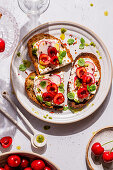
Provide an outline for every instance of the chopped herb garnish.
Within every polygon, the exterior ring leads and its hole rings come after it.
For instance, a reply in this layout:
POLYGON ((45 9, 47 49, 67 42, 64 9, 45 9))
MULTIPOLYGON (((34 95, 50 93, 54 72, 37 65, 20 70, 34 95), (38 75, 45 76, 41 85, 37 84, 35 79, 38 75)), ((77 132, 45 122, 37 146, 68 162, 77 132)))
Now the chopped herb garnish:
POLYGON ((39 67, 41 69, 45 69, 46 67, 40 64, 39 67))
POLYGON ((85 41, 82 37, 80 40, 81 44, 85 44, 85 41))
POLYGON ((37 56, 36 51, 37 53, 37 48, 35 46, 32 50, 32 54, 36 56, 37 56))
POLYGON ((38 78, 43 78, 44 76, 43 75, 39 75, 38 78))
POLYGON ((20 64, 19 69, 20 71, 24 71, 28 68, 23 64, 20 64))
POLYGON ((97 49, 96 53, 99 55, 100 55, 100 53, 97 49))
POLYGON ((82 83, 81 83, 79 79, 76 79, 76 86, 79 87, 80 87, 82 83))
POLYGON ((76 95, 72 92, 69 92, 67 95, 68 99, 73 100, 75 96, 76 95))
POLYGON ((41 91, 38 87, 37 90, 39 93, 41 91))
POLYGON ((35 80, 33 79, 36 77, 32 76, 30 78, 31 80, 35 80))
POLYGON ((82 37, 80 40, 81 44, 79 45, 79 49, 84 49, 85 43, 85 41, 82 37))
POLYGON ((32 47, 33 47, 35 43, 36 42, 32 43, 32 47))
POLYGON ((64 106, 63 109, 65 111, 69 109, 68 106, 64 106))
POLYGON ((19 52, 18 51, 17 56, 20 57, 21 53, 19 52))
POLYGON ((70 45, 72 45, 74 43, 74 39, 70 38, 72 39, 68 39, 67 43, 70 45))
POLYGON ((79 49, 84 49, 84 44, 80 44, 79 47, 79 49))
POLYGON ((29 90, 30 89, 32 85, 31 84, 27 86, 27 90, 29 90))
POLYGON ((47 102, 46 100, 45 104, 50 107, 52 103, 51 102, 47 102))
POLYGON ((91 42, 90 45, 94 47, 97 45, 93 43, 95 42, 91 42))
POLYGON ((52 117, 49 117, 49 119, 52 119, 52 117))
POLYGON ((50 126, 49 125, 45 125, 44 128, 44 130, 49 130, 50 128, 50 126))
POLYGON ((81 57, 78 61, 78 65, 80 66, 84 66, 85 64, 85 60, 82 58, 81 57))
POLYGON ((24 67, 25 65, 28 69, 30 67, 31 63, 31 62, 27 60, 23 60, 24 67))
POLYGON ((41 81, 40 84, 41 87, 44 88, 46 87, 46 81, 41 81))
POLYGON ((99 58, 100 59, 102 59, 101 55, 99 58))
POLYGON ((59 87, 60 88, 58 88, 61 93, 64 93, 64 84, 62 82, 59 87))
POLYGON ((80 101, 76 99, 74 100, 76 103, 80 103, 80 101))
POLYGON ((64 34, 67 30, 68 29, 62 28, 61 29, 61 33, 64 34))
POLYGON ((96 90, 96 86, 94 85, 90 85, 92 86, 87 85, 87 89, 90 93, 91 92, 96 90))
POLYGON ((61 34, 60 37, 61 40, 64 40, 65 38, 65 34, 61 34))
POLYGON ((64 58, 66 55, 66 51, 60 51, 59 56, 61 57, 59 58, 64 58))
POLYGON ((36 97, 39 102, 43 102, 43 98, 39 95, 36 96, 36 97))
POLYGON ((62 64, 62 60, 64 60, 62 58, 58 57, 59 63, 62 64))

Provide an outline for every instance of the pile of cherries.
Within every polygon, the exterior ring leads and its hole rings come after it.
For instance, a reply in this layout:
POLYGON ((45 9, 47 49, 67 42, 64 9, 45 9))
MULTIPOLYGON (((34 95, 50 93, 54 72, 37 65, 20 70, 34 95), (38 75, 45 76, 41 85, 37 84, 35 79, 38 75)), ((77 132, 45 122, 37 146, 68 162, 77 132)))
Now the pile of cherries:
POLYGON ((0 170, 51 170, 51 168, 47 166, 46 165, 44 161, 39 159, 37 160, 35 160, 30 163, 29 159, 24 157, 20 157, 19 155, 12 155, 8 157, 7 162, 4 167, 0 167, 0 170))
POLYGON ((93 144, 91 148, 93 154, 97 156, 102 156, 102 160, 107 163, 109 163, 113 161, 113 153, 111 148, 111 151, 105 151, 103 147, 102 146, 108 143, 111 143, 109 142, 108 142, 102 145, 98 142, 97 142, 93 144))
POLYGON ((48 52, 48 56, 47 54, 40 54, 39 59, 39 63, 44 66, 52 65, 56 65, 55 66, 59 65, 59 61, 57 55, 58 52, 56 48, 51 46, 49 46, 47 52, 48 52))

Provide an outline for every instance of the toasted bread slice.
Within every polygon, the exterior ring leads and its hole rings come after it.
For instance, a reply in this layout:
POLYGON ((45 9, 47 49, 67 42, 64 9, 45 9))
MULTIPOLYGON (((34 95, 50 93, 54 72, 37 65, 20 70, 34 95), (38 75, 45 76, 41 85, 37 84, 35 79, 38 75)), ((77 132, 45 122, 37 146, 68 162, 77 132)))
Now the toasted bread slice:
POLYGON ((28 42, 27 44, 28 46, 28 52, 29 56, 31 59, 34 66, 35 70, 37 74, 44 74, 56 69, 60 69, 59 68, 69 64, 73 62, 73 60, 72 55, 71 55, 69 50, 67 48, 61 41, 61 40, 49 34, 39 33, 41 34, 37 34, 32 37, 28 42), (58 41, 59 45, 63 48, 62 49, 66 51, 66 62, 58 65, 59 66, 53 66, 52 64, 52 68, 48 66, 47 65, 45 69, 43 68, 42 70, 39 66, 39 63, 38 58, 35 54, 34 56, 32 52, 33 47, 33 43, 40 42, 38 41, 44 40, 46 39, 49 40, 53 40, 58 41))
MULTIPOLYGON (((78 55, 75 60, 72 67, 70 75, 71 77, 72 71, 77 60, 81 58, 87 58, 91 59, 97 68, 99 72, 100 77, 99 78, 98 83, 97 81, 96 86, 97 86, 96 93, 100 84, 101 76, 101 67, 99 61, 95 55, 91 53, 82 53, 78 55)), ((95 94, 90 94, 90 96, 88 100, 85 99, 85 100, 79 103, 78 103, 73 100, 68 99, 69 106, 72 108, 80 108, 84 106, 93 98, 95 94)), ((69 83, 68 81, 67 91, 69 94, 70 90, 69 83)))
MULTIPOLYGON (((25 89, 29 98, 36 103, 41 106, 51 109, 59 110, 63 110, 63 105, 55 105, 51 104, 51 106, 46 105, 44 102, 39 102, 36 97, 34 90, 34 79, 37 75, 36 72, 32 72, 32 74, 31 72, 25 80, 25 89)), ((55 71, 55 75, 59 73, 57 73, 55 71)), ((54 75, 54 74, 50 74, 50 75, 54 75)))

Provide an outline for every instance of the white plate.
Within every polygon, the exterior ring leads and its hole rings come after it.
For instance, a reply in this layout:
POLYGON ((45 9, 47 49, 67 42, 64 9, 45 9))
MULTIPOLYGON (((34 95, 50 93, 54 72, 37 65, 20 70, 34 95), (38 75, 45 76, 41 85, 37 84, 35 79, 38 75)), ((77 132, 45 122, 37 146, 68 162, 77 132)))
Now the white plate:
MULTIPOLYGON (((30 113, 36 117, 45 121, 54 123, 63 124, 74 122, 78 121, 92 114, 102 103, 106 97, 109 91, 111 83, 112 75, 112 66, 109 54, 105 46, 102 41, 101 41, 97 35, 87 28, 78 24, 69 22, 50 22, 52 23, 48 23, 41 25, 30 32, 22 39, 18 45, 14 53, 11 64, 11 74, 12 84, 17 98, 24 108, 30 113), (68 110, 66 111, 60 112, 50 113, 50 109, 49 111, 45 109, 43 110, 33 102, 29 99, 25 91, 24 84, 26 76, 27 77, 26 73, 20 72, 19 70, 19 66, 22 62, 22 58, 27 59, 30 60, 27 53, 27 41, 34 35, 40 33, 48 33, 53 35, 59 38, 61 33, 60 30, 62 27, 66 28, 67 32, 65 33, 66 37, 64 41, 64 43, 68 41, 67 40, 70 36, 71 33, 74 37, 77 37, 77 41, 78 43, 69 47, 72 54, 74 58, 80 53, 83 52, 90 52, 95 54, 98 58, 100 62, 101 66, 102 75, 101 76, 101 81, 100 86, 97 93, 93 99, 94 100, 90 101, 89 105, 83 109, 84 110, 79 111, 75 114, 68 110), (86 47, 82 50, 79 49, 80 39, 82 37, 84 38, 86 43, 90 43, 92 41, 96 44, 96 48, 91 46, 86 47), (23 57, 21 58, 16 55, 18 51, 20 51, 22 56, 23 57), (102 56, 102 59, 99 59, 99 55, 95 52, 98 50, 99 51, 101 56, 102 56), (75 49, 77 52, 77 54, 75 54, 75 49), (50 120, 49 117, 53 117, 50 120)), ((69 66, 65 68, 64 67, 65 73, 65 89, 67 89, 67 82, 68 82, 70 71, 70 66, 69 66)), ((28 74, 33 69, 33 65, 27 70, 28 74)), ((67 100, 67 98, 65 95, 65 99, 67 100)))
MULTIPOLYGON (((113 163, 104 163, 101 159, 101 157, 98 157, 98 158, 93 155, 91 151, 91 149, 92 145, 96 142, 98 142, 102 144, 106 143, 113 140, 113 127, 106 127, 102 129, 101 129, 97 132, 96 133, 90 140, 87 146, 86 153, 86 157, 87 163, 90 169, 95 170, 109 170, 113 169, 113 163)), ((103 146, 106 151, 110 151, 113 147, 113 142, 110 143, 103 146)))

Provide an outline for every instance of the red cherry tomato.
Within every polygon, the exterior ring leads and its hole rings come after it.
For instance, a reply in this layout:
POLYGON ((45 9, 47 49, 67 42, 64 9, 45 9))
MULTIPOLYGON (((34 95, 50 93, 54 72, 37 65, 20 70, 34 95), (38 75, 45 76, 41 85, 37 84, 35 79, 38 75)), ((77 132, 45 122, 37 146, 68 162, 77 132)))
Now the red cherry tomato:
POLYGON ((0 39, 0 52, 3 52, 5 49, 5 42, 1 37, 0 39))
POLYGON ((87 89, 88 88, 82 87, 84 88, 80 88, 77 92, 78 98, 83 99, 87 98, 89 94, 89 93, 87 89))
POLYGON ((17 155, 13 155, 9 156, 7 161, 9 166, 12 167, 18 167, 20 165, 21 161, 20 157, 17 155))
POLYGON ((48 92, 46 92, 42 94, 42 97, 44 101, 48 101, 48 102, 52 101, 54 96, 50 93, 48 92))
POLYGON ((56 66, 59 64, 59 61, 57 56, 53 56, 50 60, 50 63, 56 66))
POLYGON ((32 170, 32 168, 30 167, 28 167, 23 170, 32 170))
POLYGON ((93 144, 91 149, 94 154, 96 155, 100 155, 104 152, 104 148, 102 147, 100 143, 97 142, 93 144))
POLYGON ((29 162, 28 159, 24 158, 21 160, 21 162, 20 166, 23 168, 25 168, 29 166, 29 162))
POLYGON ((0 167, 0 170, 6 170, 4 168, 0 167))
POLYGON ((61 93, 57 93, 54 98, 53 101, 54 103, 58 105, 63 103, 64 101, 64 95, 61 93))
POLYGON ((44 170, 51 170, 51 168, 47 167, 45 167, 44 170))
POLYGON ((83 81, 82 79, 83 83, 90 84, 91 84, 93 80, 91 80, 93 79, 89 76, 84 75, 83 77, 83 81))
POLYGON ((3 148, 8 148, 12 143, 12 138, 9 136, 5 136, 7 137, 3 137, 0 141, 1 144, 3 148))
POLYGON ((107 151, 103 153, 102 157, 103 161, 108 163, 112 161, 113 161, 113 152, 107 151))
POLYGON ((34 160, 31 164, 31 168, 34 170, 43 170, 45 167, 45 163, 41 160, 34 160))
POLYGON ((56 84, 54 83, 50 83, 47 87, 47 92, 50 92, 54 97, 58 92, 58 88, 56 84))
POLYGON ((13 170, 13 168, 12 168, 8 165, 7 164, 4 166, 5 170, 13 170))
POLYGON ((51 58, 52 57, 57 55, 57 49, 55 47, 49 46, 48 49, 48 54, 51 58))
POLYGON ((41 54, 39 57, 39 62, 41 65, 45 65, 43 66, 49 65, 50 61, 50 57, 46 54, 41 54))
POLYGON ((85 68, 86 67, 78 67, 76 70, 76 72, 77 76, 81 79, 83 79, 83 77, 87 72, 85 68))

